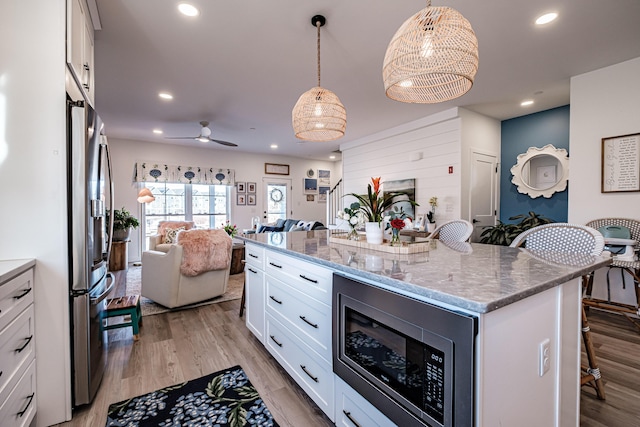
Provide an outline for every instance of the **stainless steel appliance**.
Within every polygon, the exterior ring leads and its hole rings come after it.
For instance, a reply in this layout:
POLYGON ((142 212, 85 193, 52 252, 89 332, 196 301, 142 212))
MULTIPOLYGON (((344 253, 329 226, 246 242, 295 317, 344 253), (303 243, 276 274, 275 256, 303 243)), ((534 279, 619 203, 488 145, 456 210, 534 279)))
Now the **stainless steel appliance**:
POLYGON ((333 286, 333 371, 399 426, 472 426, 474 421, 474 349, 477 332, 477 318, 467 314, 459 313, 394 293, 334 273, 333 286))
POLYGON ((112 225, 107 223, 106 210, 113 210, 113 191, 109 153, 106 138, 102 133, 103 123, 91 106, 82 101, 68 101, 67 108, 68 145, 67 149, 68 175, 68 207, 70 302, 73 384, 73 406, 90 403, 96 394, 102 379, 107 360, 107 338, 102 322, 106 304, 106 298, 114 285, 113 277, 108 271, 111 242, 110 238, 112 225))

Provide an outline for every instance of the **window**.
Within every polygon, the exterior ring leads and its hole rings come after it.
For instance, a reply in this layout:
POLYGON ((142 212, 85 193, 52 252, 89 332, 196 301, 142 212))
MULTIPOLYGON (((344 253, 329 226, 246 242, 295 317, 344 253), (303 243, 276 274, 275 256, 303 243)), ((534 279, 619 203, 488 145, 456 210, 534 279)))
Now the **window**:
POLYGON ((230 191, 230 187, 226 185, 213 185, 147 182, 142 182, 140 188, 145 187, 149 188, 155 197, 155 201, 144 205, 143 218, 144 232, 146 237, 156 234, 159 221, 167 220, 186 221, 194 221, 197 228, 219 228, 224 225, 230 214, 230 204, 228 203, 230 191))

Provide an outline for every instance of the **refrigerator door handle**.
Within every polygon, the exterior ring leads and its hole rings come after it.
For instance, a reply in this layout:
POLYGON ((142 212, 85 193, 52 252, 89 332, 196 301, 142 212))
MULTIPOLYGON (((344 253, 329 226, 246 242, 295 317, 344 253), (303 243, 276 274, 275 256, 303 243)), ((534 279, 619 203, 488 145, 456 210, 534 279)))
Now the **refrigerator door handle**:
POLYGON ((114 215, 114 189, 113 178, 112 174, 110 153, 106 141, 106 137, 103 135, 101 135, 102 141, 101 139, 100 149, 104 151, 106 157, 108 178, 109 196, 109 204, 108 208, 110 212, 108 217, 110 220, 107 226, 108 239, 107 246, 107 254, 106 259, 107 265, 110 261, 111 249, 112 243, 114 215))
POLYGON ((103 293, 95 297, 91 297, 89 300, 91 305, 96 305, 103 301, 109 294, 112 290, 115 284, 115 279, 112 273, 110 272, 108 273, 107 274, 107 280, 110 280, 110 283, 103 293))

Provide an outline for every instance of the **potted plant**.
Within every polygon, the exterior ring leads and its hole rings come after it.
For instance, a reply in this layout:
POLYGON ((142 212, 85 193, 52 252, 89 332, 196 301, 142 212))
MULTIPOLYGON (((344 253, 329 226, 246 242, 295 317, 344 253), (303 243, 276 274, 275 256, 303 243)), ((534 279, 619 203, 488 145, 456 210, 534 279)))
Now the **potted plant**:
POLYGON ((431 207, 431 209, 427 214, 426 213, 428 222, 426 226, 427 230, 427 231, 432 232, 435 230, 436 226, 435 215, 437 205, 438 207, 437 201, 437 197, 435 196, 430 198, 429 203, 431 207))
POLYGON ((537 226, 554 222, 555 221, 531 211, 526 215, 522 214, 510 217, 509 220, 521 220, 516 223, 504 223, 498 219, 498 224, 486 227, 480 236, 480 242, 489 244, 509 246, 515 237, 524 231, 537 226))
MULTIPOLYGON (((128 240, 131 228, 137 228, 140 224, 137 218, 131 215, 132 214, 123 207, 121 209, 117 209, 113 211, 113 241, 124 241, 128 240)), ((107 210, 107 223, 109 220, 109 213, 107 210)))

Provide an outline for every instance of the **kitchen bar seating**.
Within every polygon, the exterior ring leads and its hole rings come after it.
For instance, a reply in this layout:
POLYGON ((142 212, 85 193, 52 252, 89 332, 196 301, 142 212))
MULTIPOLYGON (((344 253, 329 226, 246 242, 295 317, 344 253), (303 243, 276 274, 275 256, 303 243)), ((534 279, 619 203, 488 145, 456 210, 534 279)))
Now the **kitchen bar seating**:
POLYGON ((453 242, 467 242, 469 239, 473 231, 473 225, 469 222, 462 219, 452 220, 444 223, 434 230, 429 237, 433 239, 438 239, 442 241, 453 242))
MULTIPOLYGON (((601 255, 604 245, 604 238, 600 232, 590 227, 580 225, 564 223, 551 223, 529 229, 518 235, 509 246, 514 247, 525 246, 528 250, 590 255, 601 255)), ((580 379, 580 385, 588 385, 595 388, 598 399, 605 400, 604 384, 602 380, 591 338, 590 330, 583 303, 582 308, 582 334, 588 361, 588 366, 582 368, 584 372, 580 379)))

